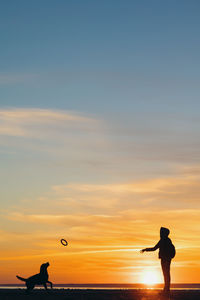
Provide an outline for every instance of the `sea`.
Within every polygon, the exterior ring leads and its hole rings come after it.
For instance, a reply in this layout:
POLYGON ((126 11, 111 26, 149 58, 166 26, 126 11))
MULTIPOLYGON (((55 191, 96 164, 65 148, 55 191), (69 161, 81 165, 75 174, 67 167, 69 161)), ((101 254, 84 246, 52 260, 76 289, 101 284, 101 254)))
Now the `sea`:
MULTIPOLYGON (((55 284, 53 285, 54 289, 104 289, 102 290, 111 289, 139 289, 162 289, 164 285, 160 284, 149 285, 139 284, 76 284, 70 283, 72 284, 55 284)), ((179 283, 177 284, 171 284, 171 289, 174 290, 200 290, 200 283, 190 284, 185 283, 183 284, 179 283)), ((0 289, 25 289, 25 285, 23 284, 0 284, 0 289)), ((44 287, 37 287, 36 288, 40 289, 44 287)))

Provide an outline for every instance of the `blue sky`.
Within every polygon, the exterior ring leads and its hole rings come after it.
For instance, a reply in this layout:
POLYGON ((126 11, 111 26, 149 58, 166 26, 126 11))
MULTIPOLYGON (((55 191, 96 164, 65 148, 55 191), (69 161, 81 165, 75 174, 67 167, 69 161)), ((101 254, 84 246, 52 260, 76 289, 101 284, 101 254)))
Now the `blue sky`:
POLYGON ((1 80, 2 106, 48 107, 75 110, 96 113, 128 112, 132 114, 136 111, 179 111, 181 103, 184 103, 186 112, 193 110, 198 103, 199 53, 200 43, 198 38, 199 34, 199 1, 125 1, 70 1, 37 1, 32 2, 22 1, 15 3, 8 1, 1 4, 1 73, 5 73, 6 78, 1 80))
MULTIPOLYGON (((167 211, 165 216, 168 224, 181 234, 183 221, 191 215, 191 209, 196 208, 193 212, 195 221, 191 225, 194 232, 197 225, 195 213, 199 211, 199 159, 200 147, 199 122, 200 36, 199 1, 122 1, 117 0, 85 1, 62 1, 5 1, 0 3, 0 87, 1 91, 0 104, 0 152, 1 162, 0 185, 2 196, 2 226, 6 229, 2 234, 2 243, 10 236, 15 239, 20 251, 21 238, 31 233, 36 238, 44 239, 47 227, 38 233, 39 226, 50 226, 48 230, 54 231, 54 220, 59 229, 55 234, 63 232, 62 223, 66 214, 69 218, 72 241, 75 231, 80 240, 88 237, 81 236, 84 225, 89 231, 97 215, 127 219, 126 226, 131 227, 130 214, 134 215, 138 224, 147 224, 144 239, 151 240, 147 226, 160 226, 155 222, 154 212, 163 208, 173 212, 171 220, 167 211), (81 224, 79 232, 76 221, 80 219, 81 224), (94 218, 91 222, 87 221, 87 216, 94 218), (28 223, 24 228, 23 219, 28 223), (11 235, 17 231, 17 237, 11 235), (180 221, 177 225, 177 215, 180 221)), ((30 240, 30 245, 39 253, 46 250, 30 240)), ((117 234, 125 235, 122 227, 117 234)), ((104 230, 96 228, 99 235, 104 230)), ((190 231, 186 236, 190 239, 190 231)), ((181 248, 181 240, 177 240, 181 248)), ((142 234, 142 228, 137 231, 142 234)), ((76 282, 76 273, 73 278, 76 282)))

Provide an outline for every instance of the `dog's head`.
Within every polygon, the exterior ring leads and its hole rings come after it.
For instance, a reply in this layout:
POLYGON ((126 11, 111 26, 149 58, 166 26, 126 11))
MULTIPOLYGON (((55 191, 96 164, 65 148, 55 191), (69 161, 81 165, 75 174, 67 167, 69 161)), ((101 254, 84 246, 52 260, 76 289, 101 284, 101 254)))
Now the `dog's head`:
POLYGON ((40 267, 40 273, 41 273, 47 270, 48 266, 50 265, 48 261, 47 263, 42 264, 40 267))

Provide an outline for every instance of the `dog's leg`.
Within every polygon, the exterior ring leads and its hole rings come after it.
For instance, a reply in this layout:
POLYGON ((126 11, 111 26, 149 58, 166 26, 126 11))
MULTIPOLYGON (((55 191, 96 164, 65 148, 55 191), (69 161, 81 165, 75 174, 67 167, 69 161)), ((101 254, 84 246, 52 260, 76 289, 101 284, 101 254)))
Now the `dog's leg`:
POLYGON ((28 283, 26 284, 27 288, 27 291, 25 292, 30 293, 30 291, 32 291, 34 289, 35 285, 30 283, 28 283))
POLYGON ((47 289, 48 291, 47 284, 46 283, 43 283, 43 285, 46 291, 47 289))
POLYGON ((52 282, 48 281, 46 282, 49 283, 52 290, 53 286, 52 282))

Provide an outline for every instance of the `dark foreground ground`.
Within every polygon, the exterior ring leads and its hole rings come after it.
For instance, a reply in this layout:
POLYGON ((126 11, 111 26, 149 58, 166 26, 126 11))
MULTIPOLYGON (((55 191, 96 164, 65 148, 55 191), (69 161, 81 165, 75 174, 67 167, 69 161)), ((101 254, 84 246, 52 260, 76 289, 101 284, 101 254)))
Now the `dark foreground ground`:
POLYGON ((58 299, 65 300, 163 300, 167 299, 174 300, 200 300, 200 290, 172 290, 170 298, 167 298, 160 295, 160 290, 100 290, 88 289, 84 290, 62 289, 54 289, 47 292, 44 290, 33 290, 30 294, 26 294, 24 289, 0 289, 0 300, 54 300, 58 299))

